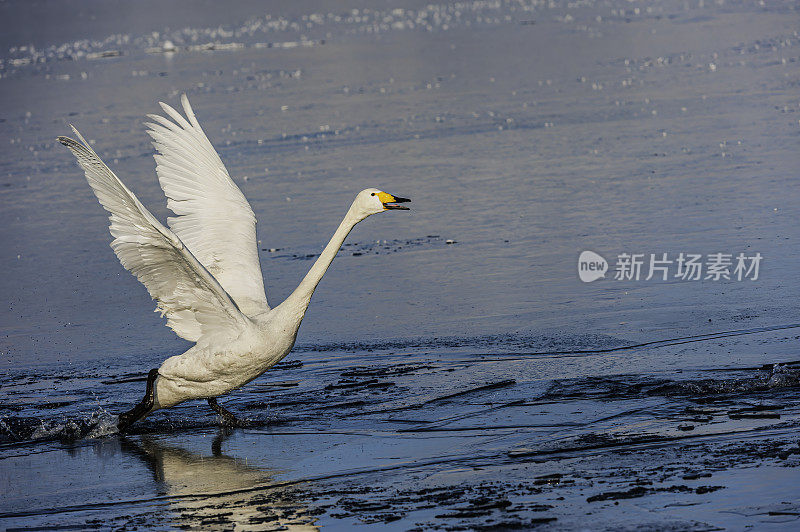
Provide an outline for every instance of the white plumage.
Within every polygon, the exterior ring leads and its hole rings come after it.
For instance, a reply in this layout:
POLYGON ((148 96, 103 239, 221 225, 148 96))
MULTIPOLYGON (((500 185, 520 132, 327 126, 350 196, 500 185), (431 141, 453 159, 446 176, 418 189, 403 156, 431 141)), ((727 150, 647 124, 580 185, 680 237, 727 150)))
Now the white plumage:
POLYGON ((252 315, 268 310, 256 245, 255 216, 243 194, 231 179, 221 160, 197 121, 185 95, 181 99, 188 122, 170 106, 162 103, 162 107, 175 122, 157 115, 147 115, 153 122, 147 124, 155 148, 159 153, 155 155, 159 182, 168 200, 166 205, 178 216, 168 218, 168 225, 218 281, 245 314, 252 315))
POLYGON ((167 104, 160 104, 171 120, 158 115, 148 115, 152 122, 147 124, 155 148, 158 180, 167 198, 167 206, 177 216, 168 218, 169 229, 160 223, 105 164, 73 126, 80 142, 63 136, 58 139, 74 153, 101 205, 110 213, 111 246, 122 264, 144 284, 168 324, 180 337, 197 343, 184 353, 167 359, 148 379, 148 393, 138 406, 120 417, 121 430, 148 413, 189 399, 206 398, 216 411, 232 420, 232 415, 217 405, 214 398, 246 384, 283 358, 293 347, 300 324, 316 287, 351 229, 367 216, 390 209, 406 209, 396 203, 408 201, 375 189, 360 191, 334 235, 297 289, 280 305, 272 310, 267 303, 256 244, 255 217, 250 205, 234 182, 199 124, 185 95, 181 99, 186 118, 167 104))

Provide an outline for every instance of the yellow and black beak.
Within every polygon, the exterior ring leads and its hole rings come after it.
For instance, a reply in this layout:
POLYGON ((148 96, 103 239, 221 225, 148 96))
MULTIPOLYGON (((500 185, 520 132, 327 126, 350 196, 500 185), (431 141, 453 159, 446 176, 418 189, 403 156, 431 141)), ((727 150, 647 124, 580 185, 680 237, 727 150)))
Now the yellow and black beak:
POLYGON ((405 210, 409 210, 409 208, 404 206, 398 205, 400 203, 404 203, 412 201, 406 198, 398 197, 392 195, 384 192, 380 192, 377 194, 379 199, 382 203, 385 209, 405 210))

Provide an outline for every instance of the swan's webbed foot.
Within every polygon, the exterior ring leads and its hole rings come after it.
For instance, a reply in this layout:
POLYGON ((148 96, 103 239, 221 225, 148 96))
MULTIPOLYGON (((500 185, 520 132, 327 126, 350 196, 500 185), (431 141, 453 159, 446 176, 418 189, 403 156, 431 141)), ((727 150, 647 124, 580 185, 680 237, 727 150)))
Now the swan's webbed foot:
POLYGON ((119 432, 121 433, 127 430, 133 423, 142 418, 150 411, 154 403, 154 397, 155 389, 154 385, 155 381, 158 376, 158 369, 156 368, 149 371, 147 380, 145 397, 132 409, 124 413, 119 415, 117 426, 119 432))
POLYGON ((236 427, 241 427, 245 424, 237 418, 233 413, 218 404, 216 398, 209 398, 207 399, 209 406, 221 417, 223 426, 236 427))

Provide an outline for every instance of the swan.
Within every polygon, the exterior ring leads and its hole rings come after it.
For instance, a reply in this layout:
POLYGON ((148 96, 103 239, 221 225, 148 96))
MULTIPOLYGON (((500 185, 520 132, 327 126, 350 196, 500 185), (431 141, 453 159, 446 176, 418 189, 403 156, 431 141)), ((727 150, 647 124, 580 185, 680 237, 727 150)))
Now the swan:
POLYGON ((101 205, 110 213, 111 246, 123 266, 145 286, 167 324, 178 336, 195 344, 185 352, 166 359, 160 367, 148 371, 145 397, 130 410, 119 415, 117 426, 120 433, 148 414, 193 399, 205 399, 225 424, 238 425, 237 417, 216 402, 218 397, 247 384, 284 358, 293 349, 300 325, 316 288, 352 228, 368 216, 390 210, 409 210, 400 204, 411 200, 371 188, 359 192, 334 234, 297 288, 278 306, 271 308, 266 299, 258 253, 253 209, 231 177, 196 118, 185 93, 180 97, 185 117, 166 103, 159 102, 167 117, 150 113, 146 125, 155 150, 156 172, 169 209, 176 215, 167 219, 168 228, 160 223, 100 158, 74 126, 70 126, 80 141, 60 135, 57 140, 72 152, 101 205))

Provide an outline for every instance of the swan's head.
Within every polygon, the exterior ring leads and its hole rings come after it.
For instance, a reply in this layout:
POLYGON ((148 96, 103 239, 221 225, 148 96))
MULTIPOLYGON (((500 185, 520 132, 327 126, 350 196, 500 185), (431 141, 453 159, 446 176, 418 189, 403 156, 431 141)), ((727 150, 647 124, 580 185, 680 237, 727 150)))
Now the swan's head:
POLYGON ((389 210, 409 210, 409 208, 398 204, 412 201, 409 199, 395 196, 374 188, 370 188, 362 191, 358 194, 351 208, 352 212, 361 218, 365 218, 368 216, 389 210))

